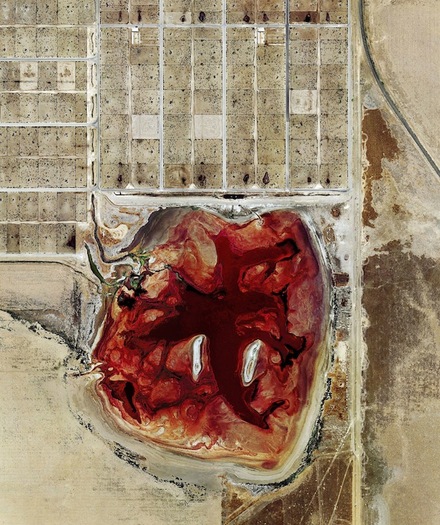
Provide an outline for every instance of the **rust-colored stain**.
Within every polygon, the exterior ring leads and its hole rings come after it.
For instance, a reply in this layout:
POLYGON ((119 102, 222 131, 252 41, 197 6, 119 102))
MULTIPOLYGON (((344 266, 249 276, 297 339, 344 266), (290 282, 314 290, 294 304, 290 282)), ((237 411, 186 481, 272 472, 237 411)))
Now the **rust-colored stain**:
POLYGON ((382 179, 382 159, 394 160, 400 151, 397 143, 379 109, 373 110, 365 110, 362 125, 362 129, 366 158, 368 162, 368 166, 363 175, 364 181, 364 198, 363 223, 365 226, 374 227, 374 221, 378 215, 372 204, 372 189, 373 181, 382 179))
POLYGON ((327 244, 331 244, 329 243, 335 242, 336 238, 335 232, 331 226, 326 226, 323 231, 323 236, 326 243, 327 244))
POLYGON ((336 287, 343 287, 348 285, 349 281, 349 274, 348 274, 344 272, 339 272, 341 273, 334 273, 333 276, 333 281, 336 287))
POLYGON ((333 373, 329 374, 331 381, 330 395, 329 398, 325 403, 324 410, 324 414, 326 417, 331 416, 335 416, 341 420, 347 420, 347 378, 345 373, 339 363, 336 363, 335 369, 333 373))
POLYGON ((335 205, 331 210, 331 213, 334 218, 339 218, 341 214, 341 210, 340 206, 335 205))

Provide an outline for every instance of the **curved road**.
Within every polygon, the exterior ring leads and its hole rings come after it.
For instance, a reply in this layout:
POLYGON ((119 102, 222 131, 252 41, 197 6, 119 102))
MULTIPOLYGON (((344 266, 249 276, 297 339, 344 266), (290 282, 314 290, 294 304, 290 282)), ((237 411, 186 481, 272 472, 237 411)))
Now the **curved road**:
POLYGON ((361 33, 363 43, 367 60, 374 78, 387 102, 420 150, 427 161, 438 176, 440 177, 440 169, 421 142, 399 109, 385 86, 383 81, 372 57, 370 46, 366 32, 364 15, 365 9, 365 0, 359 0, 359 17, 361 33))

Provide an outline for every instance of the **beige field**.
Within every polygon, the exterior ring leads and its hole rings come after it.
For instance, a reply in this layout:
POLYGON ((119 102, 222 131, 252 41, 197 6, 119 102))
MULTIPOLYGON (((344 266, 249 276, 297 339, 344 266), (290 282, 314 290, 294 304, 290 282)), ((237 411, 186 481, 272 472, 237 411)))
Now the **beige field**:
POLYGON ((439 136, 440 102, 438 91, 440 72, 440 40, 438 36, 440 28, 440 10, 437 0, 406 0, 394 1, 366 0, 366 19, 373 57, 382 76, 384 83, 401 111, 431 156, 440 163, 440 141, 439 136))

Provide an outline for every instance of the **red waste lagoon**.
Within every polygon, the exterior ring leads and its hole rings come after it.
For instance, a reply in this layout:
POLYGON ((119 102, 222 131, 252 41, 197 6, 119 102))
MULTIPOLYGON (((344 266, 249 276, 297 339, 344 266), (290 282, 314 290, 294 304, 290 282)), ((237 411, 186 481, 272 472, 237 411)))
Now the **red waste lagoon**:
POLYGON ((102 404, 112 419, 137 439, 180 455, 196 457, 205 461, 226 462, 261 470, 279 469, 291 454, 310 420, 315 389, 323 380, 321 370, 327 354, 328 297, 325 273, 315 242, 300 215, 288 210, 276 210, 232 220, 205 209, 180 208, 170 221, 168 210, 159 210, 136 235, 129 249, 140 262, 139 269, 128 276, 114 295, 92 355, 93 362, 100 375, 95 387, 102 404))

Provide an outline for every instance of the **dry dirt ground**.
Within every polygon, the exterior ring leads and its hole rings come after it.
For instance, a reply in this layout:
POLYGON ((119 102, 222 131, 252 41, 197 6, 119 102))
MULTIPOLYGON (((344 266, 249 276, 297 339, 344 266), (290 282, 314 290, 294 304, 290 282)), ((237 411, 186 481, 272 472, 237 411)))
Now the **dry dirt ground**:
MULTIPOLYGON (((440 181, 384 100, 364 64, 360 74, 363 82, 364 197, 363 218, 363 305, 365 313, 365 335, 367 363, 364 386, 365 398, 365 416, 363 438, 365 454, 364 503, 364 523, 373 524, 397 523, 407 525, 415 523, 434 524, 439 523, 438 488, 440 481, 440 453, 436 437, 440 428, 439 366, 440 312, 438 297, 440 244, 438 203, 440 198, 440 181)), ((438 124, 440 109, 437 86, 440 70, 438 31, 440 20, 437 2, 380 2, 371 0, 366 3, 366 20, 373 58, 388 90, 402 113, 434 160, 438 162, 438 124)))

